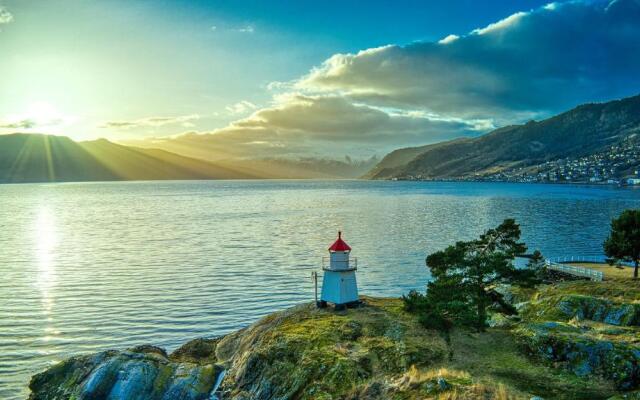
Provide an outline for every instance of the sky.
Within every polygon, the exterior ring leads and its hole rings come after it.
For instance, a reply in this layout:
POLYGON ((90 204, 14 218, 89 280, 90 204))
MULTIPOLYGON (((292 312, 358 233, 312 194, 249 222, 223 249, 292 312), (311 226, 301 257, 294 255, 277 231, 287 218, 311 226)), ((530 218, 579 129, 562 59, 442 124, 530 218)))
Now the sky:
POLYGON ((583 103, 613 99, 640 94, 640 0, 582 0, 554 2, 529 0, 479 1, 282 1, 0 0, 0 133, 35 132, 65 135, 81 141, 100 138, 191 153, 204 149, 211 158, 276 156, 363 157, 382 155, 395 148, 426 144, 463 136, 476 136, 501 126, 544 118, 583 103))

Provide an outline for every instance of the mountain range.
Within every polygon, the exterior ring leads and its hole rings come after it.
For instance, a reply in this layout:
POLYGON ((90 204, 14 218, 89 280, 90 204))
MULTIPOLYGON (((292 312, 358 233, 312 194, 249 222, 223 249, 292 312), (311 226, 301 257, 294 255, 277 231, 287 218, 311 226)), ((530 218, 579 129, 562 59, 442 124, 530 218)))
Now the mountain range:
POLYGON ((67 137, 50 135, 17 133, 0 136, 0 183, 49 182, 135 180, 238 179, 265 179, 284 178, 288 179, 331 178, 352 178, 362 175, 378 161, 374 158, 361 162, 312 159, 281 160, 277 159, 243 160, 221 160, 213 162, 190 157, 159 149, 134 147, 114 143, 104 139, 77 142, 67 137))
POLYGON ((63 136, 18 133, 0 136, 0 183, 24 182, 143 180, 219 179, 312 178, 352 178, 360 176, 369 179, 449 179, 482 177, 499 174, 503 171, 524 170, 543 163, 564 158, 574 158, 615 151, 614 145, 621 143, 640 143, 636 136, 640 131, 640 95, 604 103, 585 104, 548 119, 504 127, 474 138, 464 138, 418 147, 402 148, 389 153, 379 162, 374 158, 360 162, 314 159, 236 159, 211 161, 182 155, 165 150, 117 144, 104 139, 77 142, 63 136))
POLYGON ((581 157, 604 151, 611 146, 633 137, 640 132, 640 95, 604 103, 585 104, 553 117, 540 121, 531 121, 525 124, 502 127, 479 137, 457 139, 445 142, 396 150, 384 157, 365 177, 372 179, 410 178, 415 177, 422 179, 438 179, 461 178, 494 174, 502 171, 539 164, 552 160, 569 157, 581 157))

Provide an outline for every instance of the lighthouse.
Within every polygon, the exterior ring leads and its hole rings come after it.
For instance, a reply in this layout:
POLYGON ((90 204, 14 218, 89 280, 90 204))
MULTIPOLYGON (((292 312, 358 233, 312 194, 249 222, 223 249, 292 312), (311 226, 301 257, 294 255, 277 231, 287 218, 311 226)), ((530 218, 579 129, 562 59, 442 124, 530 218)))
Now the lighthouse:
POLYGON ((317 305, 320 307, 326 307, 327 303, 333 303, 337 309, 341 309, 358 305, 359 303, 356 275, 357 265, 357 259, 350 260, 351 247, 341 238, 341 232, 338 232, 338 238, 329 248, 329 258, 323 258, 322 267, 324 273, 320 300, 317 305))

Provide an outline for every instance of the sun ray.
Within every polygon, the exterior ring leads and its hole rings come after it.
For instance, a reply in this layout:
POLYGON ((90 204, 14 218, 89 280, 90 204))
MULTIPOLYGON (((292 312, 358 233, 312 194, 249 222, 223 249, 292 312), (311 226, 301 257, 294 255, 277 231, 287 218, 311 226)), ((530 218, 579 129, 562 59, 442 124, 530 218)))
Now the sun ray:
POLYGON ((52 155, 51 148, 51 144, 48 136, 43 136, 45 156, 48 180, 52 182, 55 181, 55 173, 52 155))
POLYGON ((16 176, 18 176, 20 170, 23 164, 28 157, 27 156, 29 149, 31 145, 31 138, 30 138, 24 142, 14 159, 9 170, 8 177, 9 181, 14 181, 16 176))

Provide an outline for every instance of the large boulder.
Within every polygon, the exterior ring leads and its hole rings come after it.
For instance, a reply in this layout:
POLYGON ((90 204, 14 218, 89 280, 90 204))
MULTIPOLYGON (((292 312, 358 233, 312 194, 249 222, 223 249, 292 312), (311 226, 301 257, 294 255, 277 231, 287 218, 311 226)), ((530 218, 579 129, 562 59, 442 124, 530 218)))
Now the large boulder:
MULTIPOLYGON (((174 362, 163 349, 152 346, 142 346, 124 351, 107 351, 95 354, 70 358, 33 377, 29 386, 31 390, 30 400, 39 400, 85 399, 160 400, 179 399, 188 400, 208 400, 217 378, 222 369, 211 362, 210 358, 201 363, 192 358, 187 362, 174 362)), ((182 357, 188 351, 184 350, 177 357, 182 357)))

